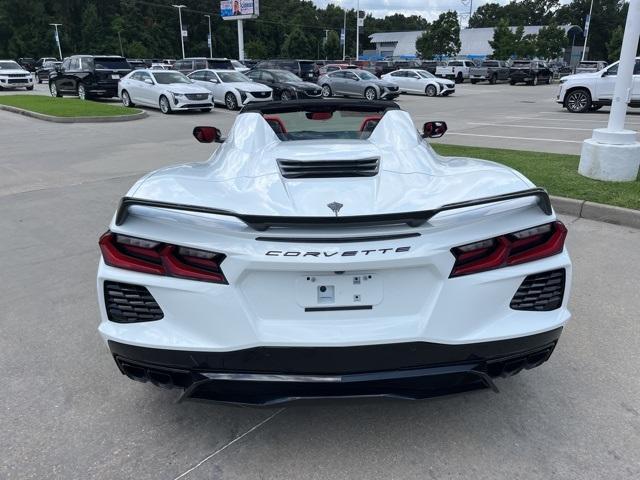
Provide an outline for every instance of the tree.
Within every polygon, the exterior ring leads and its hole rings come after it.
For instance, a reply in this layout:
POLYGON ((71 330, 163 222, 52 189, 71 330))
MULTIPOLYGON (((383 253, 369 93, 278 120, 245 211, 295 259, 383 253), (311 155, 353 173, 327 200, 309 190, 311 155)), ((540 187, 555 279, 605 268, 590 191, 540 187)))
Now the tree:
POLYGON ((494 30, 493 38, 489 43, 493 51, 492 57, 501 60, 506 60, 515 54, 515 36, 509 26, 507 19, 501 19, 494 30))
POLYGON ((502 19, 506 19, 506 13, 504 7, 498 3, 487 3, 477 8, 469 20, 469 27, 472 28, 493 27, 497 26, 502 19))
POLYGON ((608 58, 609 62, 614 62, 619 60, 622 44, 624 33, 624 29, 621 25, 616 27, 612 33, 609 42, 607 42, 606 46, 608 54, 608 58))
POLYGON ((416 49, 422 59, 428 60, 434 58, 434 51, 433 42, 430 29, 432 27, 428 26, 427 28, 417 40, 416 43, 416 49))
POLYGON ((453 11, 448 11, 442 13, 433 23, 429 30, 433 48, 435 54, 444 56, 453 57, 459 52, 461 47, 460 36, 460 27, 457 12, 453 11))
POLYGON ((325 56, 330 59, 334 59, 338 58, 342 56, 340 41, 340 38, 337 32, 333 30, 330 30, 327 35, 326 40, 324 47, 325 52, 325 56))
POLYGON ((247 58, 254 59, 263 59, 268 57, 268 51, 266 46, 262 42, 251 40, 245 44, 245 53, 247 58))
POLYGON ((559 58, 562 54, 564 49, 568 44, 568 39, 564 29, 560 28, 555 22, 551 22, 548 26, 541 28, 537 35, 536 48, 536 52, 538 57, 546 59, 554 59, 559 58))
POLYGON ((296 27, 285 37, 285 39, 283 43, 281 52, 283 56, 291 58, 311 58, 315 56, 316 52, 313 44, 310 42, 308 37, 304 34, 300 28, 296 27))

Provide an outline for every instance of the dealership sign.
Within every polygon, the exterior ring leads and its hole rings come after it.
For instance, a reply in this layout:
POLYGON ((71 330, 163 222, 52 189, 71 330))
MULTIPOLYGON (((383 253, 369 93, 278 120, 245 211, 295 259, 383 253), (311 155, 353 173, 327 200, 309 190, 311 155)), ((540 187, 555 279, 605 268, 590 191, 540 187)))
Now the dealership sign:
POLYGON ((220 3, 220 14, 223 20, 234 20, 251 19, 256 18, 259 14, 259 0, 222 0, 220 3))

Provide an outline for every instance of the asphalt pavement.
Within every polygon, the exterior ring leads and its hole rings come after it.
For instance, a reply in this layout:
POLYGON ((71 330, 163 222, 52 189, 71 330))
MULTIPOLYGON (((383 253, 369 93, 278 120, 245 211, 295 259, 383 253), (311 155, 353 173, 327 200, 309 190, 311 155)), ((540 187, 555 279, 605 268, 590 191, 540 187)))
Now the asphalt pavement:
MULTIPOLYGON (((574 282, 570 305, 574 315, 549 363, 498 383, 499 395, 489 390, 417 402, 393 401, 332 402, 272 409, 243 408, 191 402, 176 403, 177 393, 126 380, 118 371, 96 330, 99 319, 95 288, 98 236, 105 230, 121 196, 138 177, 149 170, 174 163, 206 160, 214 146, 198 144, 191 136, 193 125, 211 124, 227 132, 236 114, 217 108, 210 114, 192 113, 164 116, 154 111, 148 119, 122 124, 53 124, 0 111, 0 258, 2 289, 0 300, 0 362, 4 373, 0 414, 0 479, 328 479, 425 479, 640 479, 640 327, 637 320, 640 309, 640 230, 568 217, 568 244, 574 263, 574 282)), ((505 122, 500 90, 492 91, 494 100, 476 92, 463 97, 463 90, 491 91, 494 86, 463 85, 456 96, 447 99, 401 96, 400 103, 417 121, 447 119, 452 143, 482 143, 486 137, 455 136, 450 133, 492 132, 492 127, 466 124, 478 121, 505 122)), ((503 86, 499 89, 540 97, 539 104, 523 103, 511 109, 509 116, 554 118, 563 114, 549 99, 557 87, 503 86)), ((520 146, 495 138, 490 146, 563 151, 574 143, 526 141, 520 146)), ((559 139, 567 133, 574 142, 589 132, 548 130, 544 135, 559 139)), ((598 123, 603 114, 578 115, 580 121, 598 123)), ((535 138, 543 134, 523 129, 520 135, 535 138)), ((494 132, 506 137, 506 127, 496 127, 494 132)), ((640 123, 635 113, 630 120, 640 123)))

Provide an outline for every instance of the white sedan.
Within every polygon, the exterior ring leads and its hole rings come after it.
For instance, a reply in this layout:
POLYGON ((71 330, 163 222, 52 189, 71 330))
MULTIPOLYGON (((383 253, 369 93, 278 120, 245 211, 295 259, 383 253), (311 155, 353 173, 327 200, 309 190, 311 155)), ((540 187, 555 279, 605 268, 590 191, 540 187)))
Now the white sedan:
POLYGON ((166 71, 146 69, 140 69, 132 72, 121 79, 118 85, 118 95, 125 107, 139 105, 159 108, 165 114, 169 114, 176 110, 193 110, 210 111, 213 106, 213 100, 211 92, 196 84, 182 73, 175 71, 166 71))
POLYGON ((188 76, 191 80, 213 92, 215 103, 223 104, 230 110, 236 110, 239 106, 243 106, 252 102, 257 102, 272 101, 273 97, 271 88, 253 81, 242 73, 232 70, 218 70, 204 69, 192 72, 188 76))
POLYGON ((451 80, 436 77, 428 71, 419 69, 400 69, 381 76, 381 78, 396 83, 400 88, 401 92, 406 93, 413 93, 424 94, 431 97, 440 95, 447 96, 455 92, 455 82, 451 80))

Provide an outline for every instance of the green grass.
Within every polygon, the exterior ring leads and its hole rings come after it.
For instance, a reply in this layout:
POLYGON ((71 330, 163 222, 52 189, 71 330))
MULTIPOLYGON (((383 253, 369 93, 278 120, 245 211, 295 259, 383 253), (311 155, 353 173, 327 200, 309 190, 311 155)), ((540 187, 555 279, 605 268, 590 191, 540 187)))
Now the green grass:
POLYGON ((141 111, 137 109, 127 108, 120 106, 91 101, 85 101, 75 98, 57 98, 39 95, 12 95, 0 96, 0 104, 11 106, 47 115, 61 117, 101 117, 124 116, 132 115, 141 111))
POLYGON ((521 172, 537 185, 544 188, 553 195, 636 209, 640 209, 640 181, 628 182, 606 182, 589 179, 578 174, 579 156, 573 155, 475 147, 431 143, 432 147, 440 154, 446 156, 461 156, 478 158, 494 161, 511 167, 521 172))

